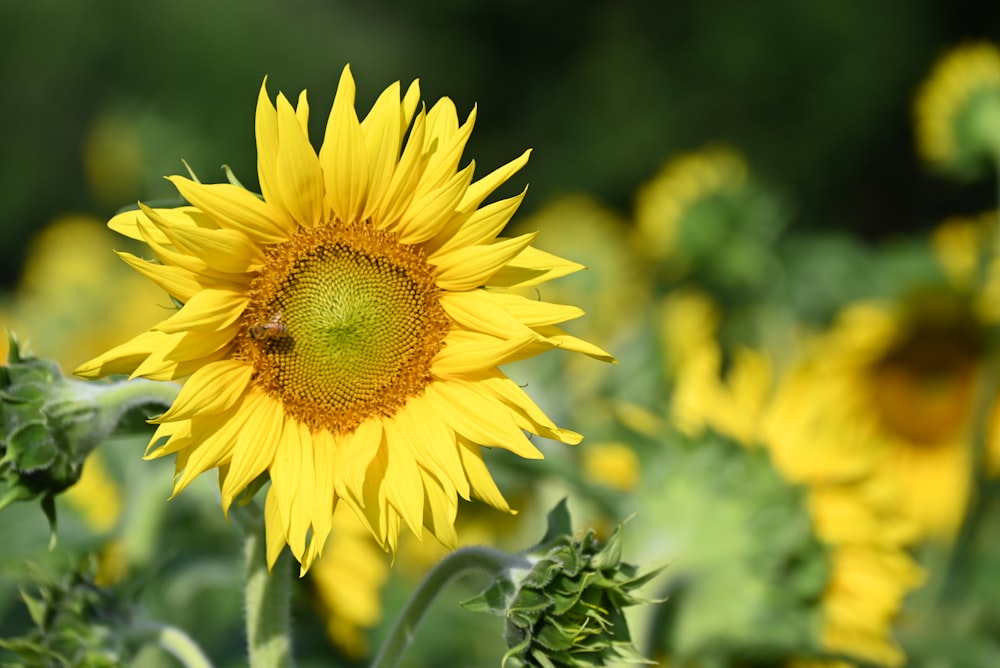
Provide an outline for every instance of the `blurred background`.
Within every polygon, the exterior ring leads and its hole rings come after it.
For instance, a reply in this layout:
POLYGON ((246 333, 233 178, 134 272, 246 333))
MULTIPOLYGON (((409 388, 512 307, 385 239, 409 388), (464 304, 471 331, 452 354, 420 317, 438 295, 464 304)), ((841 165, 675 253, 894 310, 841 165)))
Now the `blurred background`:
POLYGON ((915 159, 909 128, 911 94, 936 55, 962 39, 1000 35, 1000 5, 979 0, 800 3, 796 0, 681 2, 575 0, 411 3, 394 0, 360 3, 335 0, 91 1, 0 2, 0 75, 6 86, 0 121, 5 130, 0 175, 6 187, 0 206, 0 284, 11 288, 21 273, 29 239, 57 215, 73 211, 105 218, 123 204, 174 195, 161 176, 183 171, 182 158, 206 181, 222 180, 221 163, 229 164, 248 187, 255 183, 253 108, 260 82, 268 74, 271 91, 310 89, 316 120, 328 109, 342 65, 351 63, 359 86, 358 109, 365 109, 388 82, 421 78, 425 101, 450 95, 462 111, 479 104, 479 119, 468 153, 485 169, 501 164, 529 146, 536 149, 522 178, 532 185, 523 210, 530 212, 557 194, 583 190, 621 212, 629 208, 633 192, 670 154, 720 139, 740 148, 763 180, 780 184, 792 194, 798 225, 847 228, 869 238, 913 230, 960 208, 978 212, 992 196, 989 183, 971 192, 928 177, 915 159))

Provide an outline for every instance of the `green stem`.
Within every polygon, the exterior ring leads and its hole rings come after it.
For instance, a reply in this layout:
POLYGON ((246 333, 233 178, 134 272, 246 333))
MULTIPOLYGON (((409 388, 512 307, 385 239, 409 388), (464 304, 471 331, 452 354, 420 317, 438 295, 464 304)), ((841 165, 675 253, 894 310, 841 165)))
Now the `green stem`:
POLYGON ((284 549, 274 566, 273 573, 268 572, 266 557, 265 523, 258 508, 253 505, 233 507, 230 512, 245 531, 246 603, 246 628, 250 668, 291 668, 293 664, 291 648, 290 607, 292 578, 290 553, 284 549))
POLYGON ((482 572, 494 576, 511 567, 524 566, 525 561, 523 557, 509 555, 501 551, 482 546, 462 548, 448 555, 431 570, 420 584, 391 630, 370 668, 394 668, 412 641, 416 628, 434 600, 451 581, 469 572, 482 572))
POLYGON ((174 383, 148 380, 143 378, 122 382, 108 386, 96 385, 90 386, 101 390, 97 397, 97 403, 103 407, 116 407, 123 413, 138 406, 154 404, 169 407, 176 398, 180 390, 180 386, 174 383))
POLYGON ((193 639, 183 631, 173 626, 161 624, 148 624, 132 630, 130 638, 143 644, 155 643, 178 660, 186 668, 212 668, 212 663, 193 639))

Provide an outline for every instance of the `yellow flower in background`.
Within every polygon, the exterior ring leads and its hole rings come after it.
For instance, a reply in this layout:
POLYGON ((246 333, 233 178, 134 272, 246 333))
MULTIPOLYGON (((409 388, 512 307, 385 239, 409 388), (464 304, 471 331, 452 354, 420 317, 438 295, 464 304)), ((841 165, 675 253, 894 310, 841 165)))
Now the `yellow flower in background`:
POLYGON ((759 422, 771 389, 772 377, 770 362, 766 355, 748 348, 737 349, 733 354, 732 364, 726 376, 722 378, 722 353, 718 345, 713 344, 692 355, 690 359, 680 367, 671 404, 671 413, 676 426, 687 435, 698 436, 708 429, 732 438, 746 447, 756 447, 760 430, 759 422))
MULTIPOLYGON (((36 355, 53 358, 65 369, 71 369, 92 354, 93 350, 111 346, 119 339, 120 332, 148 326, 162 318, 169 301, 156 287, 118 262, 107 250, 115 237, 96 216, 71 214, 56 218, 36 236, 30 247, 16 293, 7 297, 2 305, 2 320, 6 328, 19 334, 36 355)), ((6 336, 1 345, 7 346, 6 336)))
POLYGON ((679 275, 684 273, 684 258, 677 258, 677 249, 683 226, 683 219, 698 203, 719 195, 731 195, 741 191, 747 180, 747 166, 741 155, 724 146, 710 146, 698 151, 679 155, 667 163, 653 179, 637 192, 635 241, 642 253, 658 261, 671 260, 665 267, 679 275))
POLYGON ((614 442, 613 443, 591 444, 581 453, 583 470, 586 479, 608 487, 617 491, 628 492, 634 491, 639 483, 640 477, 640 462, 634 447, 626 443, 614 442))
POLYGON ((881 666, 903 666, 906 657, 892 636, 892 628, 907 595, 923 583, 924 574, 904 549, 900 533, 893 529, 890 501, 879 488, 877 479, 866 479, 855 483, 816 485, 811 488, 809 502, 816 535, 831 548, 830 574, 823 597, 822 647, 828 651, 857 657, 881 666))
POLYGON ((938 60, 919 90, 915 102, 915 117, 917 146, 922 158, 937 168, 966 174, 975 172, 986 159, 995 162, 1000 158, 1000 51, 993 43, 981 42, 956 47, 938 60))
POLYGON ((690 289, 674 289, 667 294, 660 305, 657 326, 661 354, 664 364, 664 372, 669 379, 675 377, 683 366, 707 348, 715 347, 717 335, 721 321, 720 309, 710 296, 701 291, 690 289))
POLYGON ((950 284, 959 289, 972 293, 976 315, 986 323, 1000 322, 1000 261, 993 252, 997 238, 998 212, 994 210, 972 217, 952 217, 945 220, 933 230, 930 239, 932 249, 950 284))
POLYGON ((779 473, 791 483, 807 486, 814 534, 830 549, 830 572, 822 600, 822 624, 819 643, 824 651, 856 657, 883 667, 903 666, 906 657, 893 637, 893 624, 907 595, 923 582, 923 573, 905 551, 906 540, 913 536, 912 524, 900 516, 898 487, 880 473, 872 426, 863 418, 840 409, 858 406, 857 391, 846 378, 833 373, 826 357, 820 363, 800 362, 781 378, 761 420, 761 436, 779 473))
POLYGON ((798 369, 792 372, 772 421, 771 437, 775 461, 795 479, 837 482, 869 474, 877 476, 892 488, 895 507, 912 531, 911 540, 950 540, 961 526, 971 489, 971 458, 970 429, 975 410, 976 376, 986 352, 985 330, 964 294, 945 289, 916 296, 900 304, 861 303, 846 310, 830 332, 819 338, 798 369), (809 458, 795 452, 802 445, 795 432, 809 435, 809 458))
POLYGON ((314 563, 309 573, 317 606, 326 624, 327 633, 333 643, 354 660, 368 656, 369 649, 364 630, 377 624, 382 615, 381 590, 388 578, 390 568, 385 555, 373 540, 369 531, 347 506, 341 506, 334 512, 331 532, 323 556, 314 563))
POLYGON ((581 266, 531 247, 535 234, 498 239, 524 194, 481 206, 488 196, 526 163, 529 152, 474 182, 474 163, 458 169, 476 114, 460 125, 453 103, 445 97, 428 111, 418 110, 419 90, 414 82, 403 96, 398 82, 385 90, 363 121, 355 115, 353 77, 345 67, 318 155, 307 140, 309 109, 304 93, 295 108, 279 93, 276 108, 262 86, 256 112, 258 173, 263 199, 235 184, 202 184, 177 175, 170 179, 191 206, 120 213, 108 225, 151 246, 158 263, 121 253, 124 260, 185 305, 145 333, 81 366, 76 373, 89 378, 120 372, 164 381, 188 377, 174 405, 159 419, 148 457, 177 454, 175 494, 208 469, 219 468, 223 509, 263 472, 271 478, 265 506, 270 564, 287 543, 305 572, 322 551, 339 501, 352 506, 381 545, 394 550, 403 524, 420 537, 425 529, 447 546, 454 546, 457 497, 477 497, 502 510, 510 510, 483 462, 480 446, 504 448, 529 459, 543 456, 521 430, 575 444, 581 435, 556 427, 498 366, 557 347, 611 361, 606 352, 557 328, 557 324, 582 315, 581 309, 530 299, 511 292, 580 270, 581 266))

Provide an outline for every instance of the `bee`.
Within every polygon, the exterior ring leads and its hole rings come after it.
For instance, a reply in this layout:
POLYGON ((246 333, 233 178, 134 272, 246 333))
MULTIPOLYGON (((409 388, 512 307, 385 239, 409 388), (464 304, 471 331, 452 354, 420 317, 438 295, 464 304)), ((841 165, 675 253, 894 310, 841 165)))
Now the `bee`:
POLYGON ((278 310, 267 322, 259 321, 255 322, 248 330, 252 338, 260 340, 272 338, 281 338, 288 335, 288 328, 286 324, 281 321, 282 315, 282 311, 278 310))

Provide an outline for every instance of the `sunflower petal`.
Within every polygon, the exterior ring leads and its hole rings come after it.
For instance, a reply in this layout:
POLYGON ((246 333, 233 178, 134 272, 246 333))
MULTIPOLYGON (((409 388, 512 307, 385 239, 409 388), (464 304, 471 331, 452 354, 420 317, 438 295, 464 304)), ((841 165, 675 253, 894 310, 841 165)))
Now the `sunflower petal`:
POLYGON ((330 207, 338 219, 345 222, 360 221, 368 188, 368 155, 364 136, 355 111, 355 84, 348 65, 342 71, 319 157, 322 167, 330 207))
POLYGON ((277 161, 277 184, 281 191, 281 196, 293 219, 302 226, 311 227, 326 220, 326 206, 324 198, 324 178, 319 159, 288 100, 280 93, 277 99, 278 152, 277 161))
POLYGON ((482 245, 463 247, 447 253, 438 254, 429 258, 430 263, 437 266, 437 283, 442 289, 454 291, 471 290, 492 283, 493 276, 531 244, 538 233, 529 233, 515 238, 501 240, 489 245, 482 245))
POLYGON ((245 234, 258 244, 273 244, 286 240, 293 228, 282 227, 282 223, 288 221, 282 216, 276 215, 272 206, 241 187, 229 183, 211 184, 201 184, 180 176, 168 177, 184 198, 195 206, 209 214, 221 227, 236 230, 245 234))
POLYGON ((188 378, 174 402, 166 412, 150 422, 157 424, 187 420, 200 415, 208 415, 225 411, 234 405, 244 393, 253 373, 253 367, 245 362, 227 359, 209 363, 202 367, 188 378))

